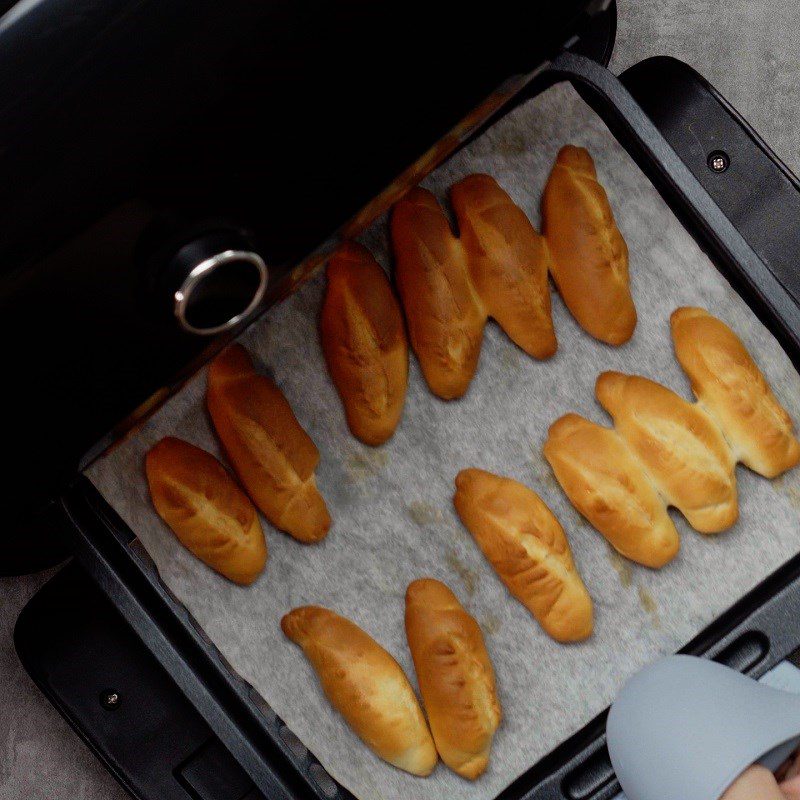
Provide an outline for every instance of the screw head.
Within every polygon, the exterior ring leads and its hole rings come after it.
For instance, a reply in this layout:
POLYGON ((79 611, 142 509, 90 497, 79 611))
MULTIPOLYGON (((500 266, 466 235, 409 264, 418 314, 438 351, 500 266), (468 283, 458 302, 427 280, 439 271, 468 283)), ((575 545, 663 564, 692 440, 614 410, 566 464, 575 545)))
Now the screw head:
POLYGON ((116 710, 119 706, 121 699, 119 693, 112 689, 105 689, 100 694, 100 702, 103 707, 108 710, 116 710))
POLYGON ((708 155, 707 160, 708 167, 715 173, 722 173, 730 166, 730 158, 727 153, 721 150, 715 150, 708 155))

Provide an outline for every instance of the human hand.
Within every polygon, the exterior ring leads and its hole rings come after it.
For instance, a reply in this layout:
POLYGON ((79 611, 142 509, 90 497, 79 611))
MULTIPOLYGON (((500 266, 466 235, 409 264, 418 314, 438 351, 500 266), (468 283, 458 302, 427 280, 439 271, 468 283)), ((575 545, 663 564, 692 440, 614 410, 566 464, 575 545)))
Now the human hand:
POLYGON ((720 800, 800 800, 800 756, 796 755, 779 770, 776 776, 764 767, 756 765, 751 767, 743 773, 725 793, 720 800))

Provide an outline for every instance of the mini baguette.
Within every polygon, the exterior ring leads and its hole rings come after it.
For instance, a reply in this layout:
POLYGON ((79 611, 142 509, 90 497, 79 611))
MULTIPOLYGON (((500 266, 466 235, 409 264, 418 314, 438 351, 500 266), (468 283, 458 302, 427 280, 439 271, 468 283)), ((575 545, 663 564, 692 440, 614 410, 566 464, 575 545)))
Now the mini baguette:
POLYGON ((422 579, 411 582, 406 593, 405 628, 420 689, 436 747, 445 764, 464 778, 474 780, 484 772, 488 764, 493 736, 501 720, 501 711, 496 692, 493 668, 478 624, 463 608, 451 590, 444 584, 432 579, 422 579))
POLYGON ((352 433, 366 444, 376 446, 385 442, 393 435, 402 414, 408 380, 408 348, 401 311, 385 273, 366 248, 354 242, 345 242, 329 263, 327 269, 327 289, 320 320, 321 342, 329 372, 343 403, 348 425, 352 433))
POLYGON ((715 533, 729 528, 738 518, 738 508, 734 457, 719 427, 702 408, 685 400, 664 386, 639 376, 630 376, 615 372, 604 372, 596 381, 596 398, 613 418, 616 430, 641 460, 653 482, 667 503, 679 509, 692 527, 703 533, 715 533))
POLYGON ((567 414, 552 424, 544 449, 544 454, 562 488, 574 506, 610 543, 622 555, 645 566, 656 568, 663 566, 675 557, 680 547, 679 536, 669 516, 665 505, 648 479, 640 463, 622 439, 613 431, 595 424, 575 414, 567 414))
POLYGON ((477 367, 486 319, 486 313, 471 284, 463 245, 453 234, 448 221, 434 196, 426 190, 415 188, 394 206, 390 228, 396 263, 395 277, 405 313, 411 344, 419 360, 423 374, 432 392, 443 399, 456 399, 466 392, 477 367))
POLYGON ((671 316, 671 330, 676 356, 690 380, 693 392, 702 406, 714 417, 734 451, 734 457, 756 472, 768 478, 774 478, 800 462, 800 444, 794 435, 792 420, 776 398, 764 377, 741 341, 728 326, 701 308, 683 307, 675 310, 671 316))
POLYGON ((543 232, 551 254, 551 272, 565 303, 576 320, 591 336, 611 345, 621 345, 630 339, 636 326, 637 316, 630 290, 627 246, 617 226, 605 191, 598 181, 594 163, 588 151, 583 148, 568 145, 561 149, 545 188, 542 201, 543 232))
POLYGON ((331 703, 368 747, 390 764, 418 776, 427 776, 436 766, 437 752, 420 706, 404 672, 395 659, 366 633, 348 619, 322 607, 307 606, 293 610, 281 619, 281 628, 286 636, 301 647, 317 673, 324 692, 331 703))
POLYGON ((454 502, 458 514, 511 594, 534 615, 548 635, 560 642, 573 642, 589 638, 593 629, 593 609, 591 599, 575 566, 567 539, 561 526, 548 507, 535 492, 514 480, 477 469, 464 469, 457 475, 454 502))
POLYGON ((534 358, 545 359, 556 353, 557 343, 553 327, 548 276, 549 253, 544 238, 538 234, 525 214, 491 176, 476 174, 467 177, 451 188, 450 197, 458 222, 461 241, 466 251, 469 270, 473 284, 489 315, 496 320, 513 342, 534 358))
POLYGON ((299 424, 284 396, 271 380, 255 372, 252 361, 244 348, 235 343, 212 362, 208 372, 207 404, 215 429, 232 465, 248 494, 271 524, 305 543, 320 541, 326 535, 330 525, 330 519, 326 505, 316 486, 314 471, 319 461, 319 453, 313 442, 299 424))
POLYGON ((181 544, 207 565, 232 581, 245 585, 251 584, 264 568, 267 558, 267 547, 256 509, 225 469, 210 453, 179 439, 168 436, 155 445, 146 455, 145 467, 151 498, 158 514, 173 531, 181 544))

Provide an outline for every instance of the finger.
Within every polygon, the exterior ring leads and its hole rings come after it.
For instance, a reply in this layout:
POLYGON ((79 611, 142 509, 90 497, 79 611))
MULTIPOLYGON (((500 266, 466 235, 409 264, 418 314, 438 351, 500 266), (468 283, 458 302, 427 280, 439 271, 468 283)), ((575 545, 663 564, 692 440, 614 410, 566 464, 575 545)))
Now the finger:
POLYGON ((796 777, 794 776, 800 775, 800 754, 795 753, 793 757, 792 762, 789 767, 786 773, 785 777, 786 779, 796 777))
POLYGON ((796 776, 789 779, 780 784, 780 788, 787 800, 800 800, 800 776, 796 776))
POLYGON ((721 800, 785 800, 785 795, 780 789, 772 773, 762 766, 756 765, 746 770, 726 791, 721 800))

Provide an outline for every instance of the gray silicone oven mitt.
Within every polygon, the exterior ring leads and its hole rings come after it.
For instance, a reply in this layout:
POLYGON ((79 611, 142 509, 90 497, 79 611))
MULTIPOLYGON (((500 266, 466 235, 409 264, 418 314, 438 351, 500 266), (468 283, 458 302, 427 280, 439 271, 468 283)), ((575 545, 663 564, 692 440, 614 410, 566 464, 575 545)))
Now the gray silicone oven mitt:
POLYGON ((687 656, 671 656, 648 666, 628 681, 612 706, 607 720, 607 742, 612 763, 627 800, 718 800, 730 785, 748 766, 758 762, 771 769, 776 769, 800 742, 800 696, 763 685, 725 666, 703 659, 687 656))

